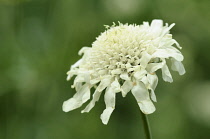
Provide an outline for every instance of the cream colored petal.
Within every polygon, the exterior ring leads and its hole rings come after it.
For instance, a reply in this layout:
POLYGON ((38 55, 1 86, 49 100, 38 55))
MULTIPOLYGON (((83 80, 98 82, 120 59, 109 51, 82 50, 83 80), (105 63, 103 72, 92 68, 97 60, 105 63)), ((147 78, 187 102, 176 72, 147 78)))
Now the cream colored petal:
POLYGON ((76 83, 86 82, 85 81, 85 80, 84 76, 80 75, 77 75, 75 79, 74 80, 74 84, 73 84, 75 87, 76 83))
POLYGON ((164 81, 172 83, 170 82, 173 82, 173 79, 167 65, 165 64, 162 68, 162 76, 164 81))
POLYGON ((110 77, 106 77, 103 79, 101 81, 98 87, 97 86, 97 91, 101 92, 102 91, 108 86, 111 84, 111 79, 112 81, 111 75, 110 77))
POLYGON ((178 61, 183 61, 184 58, 182 54, 181 55, 181 51, 180 53, 176 48, 169 48, 165 49, 157 49, 156 52, 155 51, 152 55, 153 58, 159 57, 157 58, 167 58, 172 57, 178 61))
POLYGON ((178 71, 180 75, 186 74, 184 73, 186 72, 184 67, 182 63, 182 62, 176 60, 172 58, 171 60, 172 62, 172 68, 171 66, 172 70, 177 71, 178 71))
POLYGON ((133 88, 133 84, 132 81, 128 80, 126 81, 125 81, 121 87, 122 96, 125 97, 129 91, 133 88))
POLYGON ((137 80, 141 80, 142 78, 143 77, 144 77, 147 72, 147 71, 143 69, 139 69, 141 70, 135 72, 134 75, 134 76, 137 80))
POLYGON ((105 109, 101 115, 101 117, 100 117, 102 121, 103 124, 107 125, 111 115, 114 109, 115 108, 109 107, 105 109))
POLYGON ((84 60, 81 59, 79 60, 74 64, 71 66, 71 69, 79 67, 79 66, 82 62, 84 60))
POLYGON ((88 47, 82 47, 78 53, 80 55, 81 55, 87 51, 88 50, 92 48, 88 47))
POLYGON ((167 34, 168 34, 170 29, 174 26, 175 26, 175 23, 172 24, 168 27, 167 27, 162 31, 161 36, 162 37, 167 34))
POLYGON ((67 72, 68 77, 67 75, 67 81, 71 79, 73 76, 77 74, 77 70, 71 70, 67 72))
POLYGON ((150 89, 151 91, 150 95, 152 100, 155 102, 157 102, 157 100, 154 90, 152 88, 150 89))
POLYGON ((146 68, 147 65, 150 60, 151 60, 152 56, 146 52, 143 52, 142 56, 140 60, 141 66, 145 68, 146 68))
POLYGON ((156 87, 158 83, 158 78, 156 74, 147 74, 147 78, 150 85, 153 90, 155 90, 156 87))
POLYGON ((144 75, 140 81, 143 82, 143 83, 147 88, 148 84, 148 80, 146 74, 145 77, 144 75))
POLYGON ((122 73, 120 76, 121 79, 126 80, 130 80, 130 76, 129 78, 128 73, 122 73))
POLYGON ((88 85, 86 84, 84 84, 79 90, 73 97, 74 98, 71 98, 63 103, 63 111, 67 112, 75 109, 81 107, 84 102, 88 100, 88 98, 86 97, 83 98, 84 94, 85 96, 87 92, 88 94, 90 93, 90 89, 88 85))
POLYGON ((153 73, 159 69, 161 69, 163 67, 164 63, 165 62, 160 62, 162 63, 152 63, 148 64, 146 69, 149 73, 153 73))
POLYGON ((112 82, 111 87, 112 87, 114 92, 120 92, 121 90, 120 85, 116 77, 114 82, 112 82))
POLYGON ((138 104, 141 110, 144 114, 149 114, 154 112, 155 110, 155 108, 149 97, 149 93, 147 89, 143 83, 142 82, 138 82, 140 83, 137 83, 137 85, 133 87, 133 89, 131 91, 137 101, 138 104))
POLYGON ((93 95, 93 97, 89 104, 87 105, 85 109, 81 111, 81 113, 88 112, 94 107, 96 102, 98 101, 100 97, 102 92, 98 92, 96 89, 93 95))
POLYGON ((73 74, 68 74, 67 79, 65 80, 69 81, 73 76, 73 74))
POLYGON ((106 106, 106 108, 101 115, 101 119, 103 123, 103 124, 107 124, 112 113, 115 107, 115 101, 116 93, 114 92, 114 88, 110 87, 109 86, 106 90, 105 94, 104 99, 106 106))
POLYGON ((64 102, 62 108, 64 112, 68 112, 77 108, 78 108, 82 106, 82 101, 80 100, 78 100, 74 98, 70 98, 70 99, 64 102))
POLYGON ((163 49, 167 47, 174 47, 171 45, 176 44, 176 45, 180 50, 182 48, 176 40, 172 39, 172 37, 170 38, 162 38, 164 39, 160 42, 159 47, 159 48, 163 48, 163 49))
POLYGON ((151 23, 150 28, 150 32, 154 35, 152 36, 157 37, 161 34, 163 27, 163 21, 161 20, 155 19, 157 20, 153 20, 151 23))
POLYGON ((90 89, 87 89, 87 90, 82 97, 82 103, 83 103, 87 102, 90 98, 90 89))
POLYGON ((138 102, 149 99, 149 93, 147 89, 143 83, 141 82, 137 82, 137 85, 134 86, 131 91, 135 98, 136 98, 137 102, 138 102))
POLYGON ((90 84, 93 84, 91 85, 96 84, 101 80, 99 78, 95 78, 95 79, 90 80, 90 84))
POLYGON ((138 104, 141 110, 144 114, 149 114, 153 113, 156 109, 154 105, 151 100, 145 100, 138 103, 138 104))
POLYGON ((76 91, 80 91, 79 90, 82 86, 82 82, 79 82, 74 85, 72 86, 74 87, 76 91))
POLYGON ((116 70, 112 70, 111 73, 112 74, 121 74, 122 70, 121 72, 121 69, 114 69, 116 70))

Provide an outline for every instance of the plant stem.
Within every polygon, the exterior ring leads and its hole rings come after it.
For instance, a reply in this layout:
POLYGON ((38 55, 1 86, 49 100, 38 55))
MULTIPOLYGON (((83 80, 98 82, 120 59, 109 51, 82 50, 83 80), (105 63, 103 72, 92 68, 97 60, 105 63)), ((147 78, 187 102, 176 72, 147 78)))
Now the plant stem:
POLYGON ((150 128, 148 119, 146 114, 145 114, 141 112, 143 124, 144 126, 145 135, 146 139, 152 139, 152 136, 150 128))

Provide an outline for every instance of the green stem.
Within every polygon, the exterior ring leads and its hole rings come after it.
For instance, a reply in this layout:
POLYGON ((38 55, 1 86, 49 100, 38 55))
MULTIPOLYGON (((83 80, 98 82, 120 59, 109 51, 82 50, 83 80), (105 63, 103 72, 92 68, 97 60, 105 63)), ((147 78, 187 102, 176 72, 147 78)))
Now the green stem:
POLYGON ((144 126, 145 135, 146 139, 152 139, 152 136, 150 128, 148 119, 146 114, 145 114, 141 112, 143 124, 144 126))

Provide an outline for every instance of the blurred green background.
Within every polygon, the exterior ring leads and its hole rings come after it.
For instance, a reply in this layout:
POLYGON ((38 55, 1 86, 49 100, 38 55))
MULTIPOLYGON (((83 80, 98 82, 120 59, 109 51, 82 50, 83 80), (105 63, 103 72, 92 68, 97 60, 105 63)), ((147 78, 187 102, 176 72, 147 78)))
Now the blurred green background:
POLYGON ((144 20, 151 22, 152 19, 163 19, 167 24, 176 23, 176 25, 172 30, 173 35, 183 48, 181 51, 185 57, 184 64, 187 72, 184 76, 180 76, 176 73, 172 72, 174 82, 170 84, 165 82, 160 78, 156 92, 158 103, 155 104, 157 109, 155 113, 149 115, 149 117, 154 139, 210 139, 210 76, 209 72, 210 68, 210 0, 0 0, 0 139, 113 139, 143 139, 144 135, 140 112, 137 103, 131 94, 124 98, 117 94, 117 106, 107 126, 103 125, 100 119, 100 115, 105 107, 102 97, 93 110, 87 114, 80 114, 81 108, 68 113, 62 112, 62 103, 74 94, 75 90, 70 87, 72 81, 66 82, 66 73, 71 65, 79 59, 78 50, 84 46, 91 46, 91 44, 99 34, 105 30, 104 25, 110 25, 114 22, 131 23, 141 24, 144 20))

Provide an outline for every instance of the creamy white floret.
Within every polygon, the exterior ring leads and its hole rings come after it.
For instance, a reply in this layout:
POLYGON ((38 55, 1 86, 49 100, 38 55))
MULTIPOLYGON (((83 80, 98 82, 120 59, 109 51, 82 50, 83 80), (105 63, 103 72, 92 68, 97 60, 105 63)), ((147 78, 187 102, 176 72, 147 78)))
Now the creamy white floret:
POLYGON ((161 69, 163 80, 169 82, 173 82, 173 80, 166 62, 167 59, 171 59, 172 66, 172 70, 178 71, 181 76, 186 72, 182 63, 184 58, 180 51, 173 46, 175 45, 181 49, 178 43, 172 37, 169 31, 175 24, 163 26, 163 20, 153 20, 150 26, 148 22, 145 22, 141 25, 131 25, 118 23, 120 24, 118 26, 114 25, 110 27, 98 37, 94 43, 93 41, 92 47, 84 47, 79 51, 79 55, 83 55, 83 57, 71 67, 67 74, 68 74, 67 80, 70 80, 75 74, 74 84, 71 86, 77 90, 76 94, 68 100, 63 103, 63 110, 67 112, 80 107, 84 103, 90 99, 90 89, 95 86, 95 91, 92 96, 92 99, 82 112, 89 112, 94 107, 96 102, 98 101, 103 90, 105 90, 105 95, 104 99, 106 106, 106 108, 101 115, 102 122, 107 125, 111 114, 115 108, 115 99, 116 93, 121 92, 123 97, 125 97, 127 93, 131 92, 135 98, 142 112, 146 114, 154 113, 155 107, 152 101, 157 102, 154 91, 158 82, 158 78, 156 74, 157 70, 161 69))

